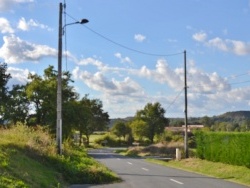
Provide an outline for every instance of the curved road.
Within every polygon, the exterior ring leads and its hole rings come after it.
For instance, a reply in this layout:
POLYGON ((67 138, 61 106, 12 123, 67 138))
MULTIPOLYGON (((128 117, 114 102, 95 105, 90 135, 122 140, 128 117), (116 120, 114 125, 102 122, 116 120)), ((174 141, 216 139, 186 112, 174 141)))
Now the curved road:
POLYGON ((90 150, 89 153, 90 155, 116 173, 124 180, 122 183, 111 184, 105 185, 74 185, 70 188, 248 188, 245 186, 226 181, 225 180, 201 175, 176 169, 165 167, 155 164, 147 162, 142 159, 131 158, 122 156, 114 153, 112 148, 108 148, 104 149, 100 149, 90 150))

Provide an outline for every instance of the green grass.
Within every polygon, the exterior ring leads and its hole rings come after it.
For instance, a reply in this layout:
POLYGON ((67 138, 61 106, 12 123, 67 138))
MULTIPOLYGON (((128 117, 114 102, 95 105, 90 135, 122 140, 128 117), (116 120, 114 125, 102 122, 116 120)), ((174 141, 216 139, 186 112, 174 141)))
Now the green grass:
POLYGON ((34 187, 38 188, 42 187, 51 188, 67 187, 71 184, 89 184, 93 183, 98 184, 115 182, 120 180, 114 173, 88 156, 85 149, 81 148, 65 143, 64 148, 64 155, 60 156, 56 154, 56 149, 54 141, 47 132, 37 126, 35 129, 20 125, 19 125, 9 129, 0 129, 0 188, 25 188, 34 187))
POLYGON ((166 162, 162 161, 153 159, 147 159, 148 161, 170 167, 177 168, 185 170, 202 174, 227 180, 227 181, 231 181, 242 184, 250 186, 250 169, 246 167, 242 166, 229 165, 227 164, 217 162, 213 162, 199 159, 195 158, 191 158, 187 159, 184 159, 180 161, 170 160, 172 161, 166 162))

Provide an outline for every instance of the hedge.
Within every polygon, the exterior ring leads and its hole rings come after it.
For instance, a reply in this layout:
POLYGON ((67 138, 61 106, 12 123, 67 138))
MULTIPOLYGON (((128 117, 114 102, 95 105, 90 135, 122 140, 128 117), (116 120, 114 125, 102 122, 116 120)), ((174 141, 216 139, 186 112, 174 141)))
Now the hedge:
POLYGON ((195 133, 196 142, 197 146, 197 154, 199 158, 208 160, 216 162, 221 162, 229 164, 245 166, 249 168, 250 168, 250 132, 240 133, 236 133, 214 132, 204 132, 200 131, 195 133))

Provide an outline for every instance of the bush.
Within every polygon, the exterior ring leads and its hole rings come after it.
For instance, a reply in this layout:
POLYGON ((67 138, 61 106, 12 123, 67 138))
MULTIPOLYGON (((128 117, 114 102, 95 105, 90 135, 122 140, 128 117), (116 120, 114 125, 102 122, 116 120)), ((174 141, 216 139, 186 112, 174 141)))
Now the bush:
POLYGON ((120 146, 122 141, 120 139, 120 141, 118 140, 113 136, 107 134, 105 135, 104 136, 100 138, 95 140, 95 144, 96 143, 100 145, 114 147, 120 146))

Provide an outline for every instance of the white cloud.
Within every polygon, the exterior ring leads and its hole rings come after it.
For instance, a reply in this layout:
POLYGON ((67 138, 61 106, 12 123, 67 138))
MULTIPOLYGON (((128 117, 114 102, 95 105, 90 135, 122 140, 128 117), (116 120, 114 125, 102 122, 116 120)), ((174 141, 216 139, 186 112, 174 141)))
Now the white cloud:
POLYGON ((143 42, 146 38, 147 37, 141 34, 136 34, 135 33, 134 38, 137 42, 143 42))
POLYGON ((8 73, 10 73, 12 78, 10 79, 10 83, 7 84, 9 85, 18 84, 23 85, 27 83, 28 81, 28 74, 31 72, 27 69, 23 69, 12 67, 8 67, 7 70, 8 73))
POLYGON ((144 66, 139 69, 141 70, 130 72, 136 75, 138 75, 142 77, 147 77, 145 78, 151 79, 157 82, 162 84, 166 84, 175 89, 178 90, 182 87, 182 81, 183 73, 182 75, 179 71, 179 69, 173 70, 169 67, 165 59, 159 59, 156 64, 155 70, 151 70, 144 66))
POLYGON ((8 20, 2 17, 0 17, 0 32, 4 34, 5 33, 14 33, 14 30, 12 29, 8 20))
POLYGON ((3 58, 6 63, 19 63, 28 61, 32 61, 36 62, 45 57, 57 57, 57 50, 45 45, 39 45, 27 42, 22 40, 18 37, 17 37, 13 35, 11 36, 5 36, 3 37, 4 43, 3 45, 0 49, 0 58, 3 58))
POLYGON ((35 1, 33 0, 0 0, 0 12, 2 12, 7 11, 13 9, 11 8, 18 4, 25 3, 30 3, 35 1))
POLYGON ((86 65, 84 66, 89 65, 93 65, 97 67, 99 68, 97 69, 102 69, 100 68, 104 67, 103 63, 100 61, 96 59, 92 58, 85 58, 87 59, 82 59, 76 63, 79 65, 86 65))
POLYGON ((212 74, 206 73, 194 67, 190 69, 189 68, 188 77, 188 85, 190 89, 190 92, 208 94, 220 92, 230 91, 231 89, 230 85, 225 79, 221 77, 215 72, 211 73, 212 74))
POLYGON ((207 34, 203 32, 199 32, 201 33, 196 33, 192 36, 195 41, 201 42, 205 45, 209 47, 212 47, 219 50, 226 52, 232 53, 238 55, 246 55, 250 54, 250 43, 245 42, 237 40, 226 39, 222 39, 218 37, 212 38, 214 39, 207 40, 207 34))
POLYGON ((45 29, 49 31, 51 31, 53 30, 46 25, 38 23, 40 22, 35 21, 32 19, 31 19, 28 21, 24 20, 26 19, 22 17, 19 21, 18 26, 17 25, 18 29, 25 31, 31 30, 29 29, 32 27, 39 27, 37 28, 45 29))
POLYGON ((132 64, 132 62, 130 58, 128 57, 121 57, 123 56, 119 53, 116 53, 113 55, 119 59, 121 63, 127 63, 132 64))
POLYGON ((73 70, 73 74, 74 78, 77 78, 83 81, 88 87, 101 92, 105 95, 111 96, 113 97, 117 95, 136 97, 140 96, 143 94, 143 90, 138 83, 137 83, 130 78, 129 77, 125 77, 123 81, 119 81, 115 79, 108 80, 103 73, 99 72, 97 72, 93 74, 86 71, 80 71, 78 67, 73 70))
POLYGON ((245 55, 250 54, 250 43, 246 43, 242 41, 234 40, 227 39, 225 40, 222 39, 217 37, 217 38, 212 39, 208 41, 207 42, 206 44, 211 47, 213 47, 226 52, 230 52, 235 54, 238 55, 245 55))
POLYGON ((193 36, 192 36, 194 40, 201 42, 205 41, 207 37, 207 34, 205 32, 201 31, 201 32, 193 34, 193 36))

